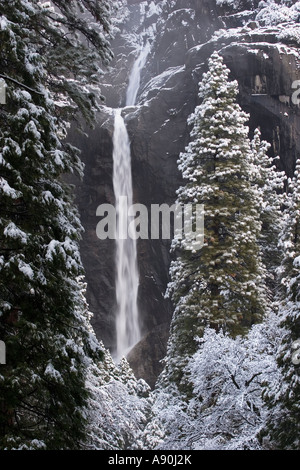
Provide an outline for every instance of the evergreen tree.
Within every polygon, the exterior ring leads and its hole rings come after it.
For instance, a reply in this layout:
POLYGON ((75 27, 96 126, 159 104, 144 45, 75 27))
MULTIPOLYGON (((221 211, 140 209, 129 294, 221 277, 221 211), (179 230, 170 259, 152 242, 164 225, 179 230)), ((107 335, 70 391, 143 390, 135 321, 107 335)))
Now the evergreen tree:
POLYGON ((97 95, 85 86, 98 82, 97 74, 100 64, 111 56, 106 38, 109 26, 108 3, 94 0, 70 1, 53 0, 52 4, 21 0, 4 1, 0 4, 0 72, 7 85, 7 104, 0 105, 0 305, 0 338, 6 343, 7 363, 0 368, 0 449, 76 449, 84 436, 85 417, 83 412, 88 394, 85 384, 87 367, 91 357, 100 357, 101 351, 89 326, 89 317, 79 278, 83 273, 78 244, 82 228, 67 185, 62 182, 62 174, 75 171, 83 173, 77 150, 63 140, 67 133, 67 119, 80 110, 88 120, 93 118, 97 95))
POLYGON ((284 222, 279 242, 279 246, 282 256, 282 262, 278 272, 281 287, 278 295, 279 305, 279 330, 282 336, 282 341, 277 352, 277 360, 281 378, 275 382, 269 382, 265 392, 265 398, 270 408, 268 421, 262 436, 268 436, 270 447, 283 450, 298 450, 300 442, 300 371, 299 367, 300 359, 300 183, 300 163, 298 159, 296 167, 294 178, 288 182, 288 194, 284 216, 284 222))
POLYGON ((281 262, 280 251, 278 248, 278 244, 282 223, 282 209, 285 199, 284 188, 286 181, 286 173, 277 169, 275 162, 280 157, 273 158, 268 156, 267 152, 270 147, 269 143, 265 141, 261 141, 261 134, 259 129, 254 130, 254 136, 251 142, 251 151, 250 155, 253 169, 252 174, 252 184, 257 188, 258 206, 262 227, 259 241, 263 262, 267 269, 267 282, 270 289, 270 293, 272 297, 277 286, 276 277, 276 271, 281 262))
POLYGON ((222 330, 234 336, 245 332, 254 323, 260 321, 266 308, 264 282, 264 270, 260 257, 260 249, 257 241, 261 231, 261 224, 259 213, 260 200, 257 188, 252 182, 254 170, 250 155, 251 148, 248 136, 249 129, 245 124, 248 117, 236 102, 238 91, 237 81, 228 82, 229 71, 218 54, 214 53, 209 62, 209 72, 204 74, 200 87, 199 95, 203 100, 188 121, 193 127, 191 134, 192 139, 185 152, 180 155, 179 167, 187 184, 179 189, 177 203, 204 204, 205 216, 204 246, 198 251, 190 250, 185 240, 174 239, 172 248, 177 251, 177 259, 172 264, 170 270, 171 280, 167 294, 171 296, 175 309, 172 322, 164 375, 184 388, 183 370, 188 358, 197 351, 196 337, 202 336, 205 326, 209 325, 217 330, 222 330))

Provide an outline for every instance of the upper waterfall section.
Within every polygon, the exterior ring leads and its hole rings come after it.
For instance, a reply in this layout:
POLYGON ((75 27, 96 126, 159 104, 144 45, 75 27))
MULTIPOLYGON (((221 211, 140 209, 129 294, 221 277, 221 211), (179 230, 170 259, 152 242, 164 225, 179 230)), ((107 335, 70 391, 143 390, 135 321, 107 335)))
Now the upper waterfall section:
POLYGON ((141 73, 146 63, 147 57, 150 51, 150 44, 147 40, 146 43, 140 48, 140 52, 132 68, 129 79, 129 82, 126 95, 126 106, 133 106, 136 104, 136 100, 137 96, 140 86, 141 77, 141 73))

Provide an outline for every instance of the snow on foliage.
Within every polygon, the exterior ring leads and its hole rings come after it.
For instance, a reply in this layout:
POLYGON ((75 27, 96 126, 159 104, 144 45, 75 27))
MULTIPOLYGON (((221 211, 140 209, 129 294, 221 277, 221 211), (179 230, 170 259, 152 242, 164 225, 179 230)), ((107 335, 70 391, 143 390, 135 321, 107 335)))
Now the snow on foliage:
POLYGON ((267 1, 261 1, 259 5, 259 10, 256 17, 256 20, 267 26, 272 26, 284 23, 292 22, 295 23, 299 22, 300 10, 300 2, 298 1, 294 2, 291 6, 289 1, 284 1, 276 2, 273 0, 269 0, 267 1))
POLYGON ((282 339, 279 333, 277 317, 274 313, 270 313, 263 323, 253 326, 246 337, 232 338, 222 332, 217 333, 214 329, 206 328, 203 336, 199 341, 198 351, 191 357, 186 368, 193 385, 193 394, 188 402, 183 400, 174 384, 156 391, 153 409, 155 426, 162 433, 157 437, 155 449, 220 450, 255 450, 262 449, 260 433, 265 424, 269 411, 262 395, 264 383, 278 380, 279 374, 275 358, 275 354, 282 339))
POLYGON ((20 241, 22 244, 26 244, 27 242, 27 234, 16 226, 13 222, 10 222, 5 228, 3 232, 3 233, 5 237, 9 237, 20 241))
POLYGON ((53 0, 54 9, 45 4, 26 0, 14 0, 0 4, 0 37, 1 47, 0 68, 7 83, 7 100, 5 106, 1 105, 0 124, 0 165, 1 169, 0 188, 1 203, 0 212, 0 337, 8 346, 7 364, 0 382, 1 407, 0 422, 0 448, 5 449, 74 449, 84 434, 85 422, 83 412, 87 397, 85 382, 86 368, 93 359, 98 360, 101 350, 90 328, 88 312, 80 278, 83 272, 79 249, 79 240, 82 229, 78 213, 70 196, 70 187, 63 182, 62 174, 73 172, 82 174, 83 166, 79 158, 79 152, 65 141, 69 121, 80 111, 88 121, 92 121, 97 105, 88 85, 99 85, 98 64, 106 63, 111 55, 107 36, 109 32, 109 2, 64 2, 53 0), (84 14, 94 19, 95 23, 85 21, 84 14), (62 100, 69 105, 57 107, 56 103, 62 100), (90 45, 85 45, 84 36, 90 45), (79 9, 83 16, 78 16, 79 9))
MULTIPOLYGON (((278 35, 278 39, 284 41, 282 42, 288 41, 292 41, 296 43, 296 44, 300 44, 300 24, 294 24, 292 25, 285 25, 285 27, 281 29, 281 30, 278 35)), ((297 58, 299 58, 299 54, 297 54, 297 58)))
POLYGON ((124 357, 119 364, 115 364, 108 351, 104 349, 104 359, 100 362, 91 364, 87 376, 87 388, 90 394, 86 415, 88 421, 87 436, 83 445, 88 449, 93 450, 112 450, 139 449, 143 448, 142 440, 142 432, 145 427, 150 416, 150 411, 151 401, 149 397, 150 389, 148 385, 142 380, 137 380, 129 366, 128 363, 124 357))
POLYGON ((191 432, 189 437, 194 449, 208 448, 213 449, 240 450, 261 448, 257 438, 266 418, 267 410, 262 398, 262 387, 265 382, 276 376, 277 370, 274 353, 280 339, 277 335, 276 319, 273 314, 269 319, 261 324, 253 326, 246 337, 238 337, 234 339, 221 333, 216 333, 215 330, 207 329, 203 338, 199 343, 199 350, 191 360, 189 366, 194 385, 194 394, 196 398, 191 401, 189 413, 197 413, 199 417, 196 435, 191 432))
MULTIPOLYGON (((228 82, 228 71, 218 54, 214 54, 199 89, 201 102, 187 123, 193 126, 190 145, 180 156, 178 164, 186 185, 178 189, 178 202, 205 203, 207 220, 205 244, 201 253, 187 251, 184 241, 174 240, 173 247, 180 256, 171 265, 168 292, 175 304, 165 369, 153 394, 144 381, 136 379, 125 358, 118 365, 97 340, 91 326, 82 274, 82 266, 78 245, 82 228, 67 187, 61 180, 62 173, 84 171, 77 150, 65 142, 70 119, 79 111, 90 124, 97 109, 101 69, 112 57, 108 40, 127 17, 126 0, 110 1, 39 2, 13 0, 0 5, 1 70, 5 70, 10 86, 7 90, 7 105, 0 110, 0 193, 1 199, 0 218, 0 333, 9 348, 8 364, 0 378, 1 411, 0 418, 0 448, 25 450, 78 449, 102 450, 153 449, 238 450, 271 448, 299 449, 299 367, 293 363, 294 344, 300 337, 299 163, 293 179, 288 181, 288 196, 284 200, 276 193, 282 189, 284 179, 267 156, 268 144, 261 141, 258 129, 251 143, 248 137, 247 116, 235 102, 238 90, 237 82, 228 82), (280 282, 275 302, 266 309, 264 261, 275 285, 277 276, 280 282), (110 26, 109 13, 120 7, 110 26), (280 206, 283 202, 286 208, 279 222, 280 206), (75 7, 79 7, 82 14, 78 19, 75 7), (276 242, 280 231, 279 254, 276 242), (278 253, 282 261, 277 270, 278 253)), ((278 39, 299 41, 300 1, 260 1, 256 17, 258 32, 275 26, 278 39)), ((141 14, 149 20, 167 9, 171 20, 175 1, 141 3, 141 14)), ((159 90, 184 68, 175 66, 153 79, 148 86, 159 90)), ((237 0, 217 0, 217 4, 239 9, 242 2, 237 0)), ((242 31, 238 29, 218 32, 218 36, 233 37, 242 31)), ((153 37, 154 29, 151 23, 145 34, 153 37)), ((142 98, 147 99, 147 88, 142 98)))
MULTIPOLYGON (((245 20, 243 25, 237 27, 217 30, 213 35, 210 41, 220 40, 221 38, 229 40, 230 38, 235 42, 237 37, 242 42, 249 42, 249 35, 254 37, 251 41, 253 45, 257 44, 257 53, 260 51, 262 46, 270 46, 269 42, 256 42, 259 36, 269 35, 271 36, 275 34, 278 40, 278 44, 272 42, 274 47, 278 47, 281 54, 294 54, 299 60, 299 53, 297 49, 288 48, 284 48, 283 44, 286 43, 290 45, 294 43, 299 44, 300 38, 299 27, 300 29, 300 1, 293 2, 281 0, 281 1, 268 0, 259 2, 258 8, 253 8, 254 17, 256 26, 253 31, 249 25, 249 20, 245 20)), ((237 9, 240 2, 236 2, 237 9)))
POLYGON ((260 214, 260 219, 262 224, 262 228, 259 240, 262 258, 267 270, 266 277, 271 284, 276 277, 276 270, 280 262, 280 254, 278 248, 278 242, 282 225, 282 216, 281 211, 286 199, 284 192, 285 184, 287 179, 284 171, 277 170, 276 163, 279 159, 279 156, 274 159, 268 156, 267 152, 270 147, 269 143, 265 141, 261 141, 261 134, 259 129, 256 129, 251 143, 251 149, 250 158, 253 170, 251 176, 252 183, 256 189, 257 201, 258 204, 257 209, 260 214))
POLYGON ((238 8, 239 6, 239 2, 240 4, 239 0, 216 0, 216 4, 219 5, 224 6, 222 5, 227 5, 231 6, 235 8, 238 8))
POLYGON ((249 130, 246 124, 248 117, 236 102, 238 86, 236 81, 228 82, 229 71, 218 54, 214 52, 209 61, 209 70, 203 77, 199 87, 199 95, 202 101, 187 122, 193 126, 191 133, 191 140, 185 151, 179 157, 178 165, 186 184, 178 189, 177 203, 182 204, 193 203, 204 204, 204 244, 200 250, 192 252, 184 239, 173 238, 172 247, 178 258, 171 263, 170 272, 171 279, 167 291, 175 306, 172 322, 166 368, 172 376, 182 376, 183 366, 189 354, 195 351, 195 337, 201 335, 205 326, 210 322, 217 329, 221 328, 232 333, 244 330, 253 323, 261 319, 266 306, 266 291, 264 283, 265 269, 262 263, 259 242, 262 225, 260 218, 261 197, 257 186, 253 181, 258 171, 252 159, 251 145, 248 136, 249 130))
POLYGON ((274 381, 268 381, 265 388, 264 397, 270 409, 268 420, 262 434, 268 442, 270 449, 299 450, 300 416, 299 400, 300 392, 300 376, 299 365, 292 359, 295 352, 294 344, 298 342, 300 338, 300 268, 299 264, 300 248, 300 238, 299 234, 300 220, 300 187, 299 183, 300 169, 299 159, 296 164, 294 177, 288 181, 288 196, 285 202, 285 210, 283 216, 283 224, 278 245, 282 255, 282 262, 278 269, 278 276, 280 283, 277 295, 280 332, 282 340, 276 354, 276 358, 280 372, 279 378, 274 381))
POLYGON ((173 247, 177 255, 170 268, 171 281, 167 293, 171 295, 175 306, 164 370, 158 382, 153 409, 156 428, 162 431, 157 436, 156 449, 232 450, 263 449, 264 442, 261 436, 270 415, 268 407, 263 397, 265 383, 276 383, 280 374, 275 357, 283 336, 274 307, 266 301, 266 293, 271 300, 271 293, 265 285, 269 275, 274 281, 278 258, 278 238, 281 227, 281 206, 285 199, 280 193, 284 188, 285 175, 277 170, 273 160, 266 155, 270 144, 260 140, 260 131, 256 128, 252 142, 248 138, 247 117, 236 103, 237 82, 228 82, 228 71, 218 54, 214 53, 210 60, 208 73, 204 75, 199 87, 202 102, 188 120, 193 125, 190 144, 179 159, 179 168, 187 184, 178 189, 178 201, 205 203, 205 242, 199 253, 191 253, 184 249, 184 243, 174 238, 173 247), (254 312, 261 308, 261 316, 247 317, 247 313, 254 312), (240 302, 235 300, 236 291, 243 292, 240 302), (243 257, 244 280, 239 262, 243 257), (244 327, 238 332, 239 321, 244 327), (219 205, 217 196, 220 191, 221 196, 219 205), (235 234, 231 244, 230 233, 235 234), (239 198, 235 203, 234 194, 239 198), (230 227, 225 228, 229 219, 230 227), (197 321, 201 325, 196 329, 197 321))

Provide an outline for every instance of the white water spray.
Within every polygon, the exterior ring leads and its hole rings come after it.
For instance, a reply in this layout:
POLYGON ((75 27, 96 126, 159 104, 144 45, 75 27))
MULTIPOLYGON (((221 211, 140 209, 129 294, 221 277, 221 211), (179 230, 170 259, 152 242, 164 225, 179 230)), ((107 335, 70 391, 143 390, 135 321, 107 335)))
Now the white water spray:
POLYGON ((124 356, 140 339, 140 332, 137 300, 139 281, 139 276, 137 262, 137 258, 136 241, 131 239, 128 235, 128 220, 127 205, 130 207, 133 199, 130 143, 126 127, 123 119, 121 115, 121 110, 117 110, 115 116, 115 126, 113 140, 113 161, 114 165, 113 178, 113 183, 116 202, 117 225, 116 230, 117 235, 116 240, 116 299, 117 303, 116 320, 116 332, 117 338, 115 355, 117 360, 124 356), (117 234, 127 234, 124 240, 117 234), (126 196, 127 200, 122 196, 126 196))
POLYGON ((129 78, 129 82, 126 97, 126 106, 134 106, 136 102, 137 95, 140 85, 141 70, 142 70, 146 63, 147 57, 150 51, 150 45, 148 40, 145 45, 141 47, 139 55, 134 64, 129 78))
MULTIPOLYGON (((116 299, 117 303, 116 316, 116 345, 115 358, 118 360, 127 354, 130 350, 141 338, 137 300, 138 295, 139 277, 137 261, 137 256, 136 241, 128 236, 128 219, 127 207, 131 207, 133 200, 130 142, 125 124, 119 108, 115 115, 115 124, 113 140, 113 161, 114 165, 113 178, 113 184, 116 203, 117 224, 116 229, 117 233, 116 246, 116 299), (120 233, 127 234, 127 237, 119 237, 120 233)), ((140 86, 140 76, 150 50, 150 45, 148 41, 141 49, 130 74, 126 98, 126 106, 131 106, 135 105, 138 91, 140 86)))

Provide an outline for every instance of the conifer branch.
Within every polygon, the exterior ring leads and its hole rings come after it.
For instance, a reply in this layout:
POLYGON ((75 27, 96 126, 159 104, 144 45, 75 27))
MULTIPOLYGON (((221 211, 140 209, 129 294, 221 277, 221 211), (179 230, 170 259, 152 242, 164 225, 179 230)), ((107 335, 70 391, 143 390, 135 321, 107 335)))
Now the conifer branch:
POLYGON ((44 93, 38 91, 32 88, 27 86, 28 85, 23 84, 15 79, 11 77, 1 74, 0 73, 0 78, 2 78, 5 80, 11 81, 12 82, 25 89, 27 89, 26 90, 39 95, 44 95, 44 93))

